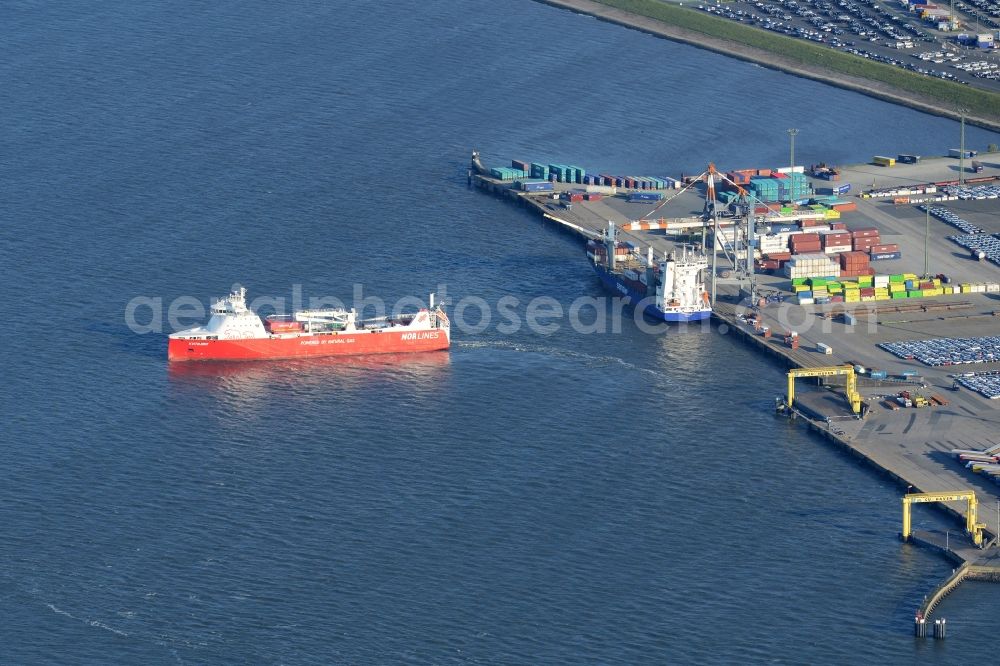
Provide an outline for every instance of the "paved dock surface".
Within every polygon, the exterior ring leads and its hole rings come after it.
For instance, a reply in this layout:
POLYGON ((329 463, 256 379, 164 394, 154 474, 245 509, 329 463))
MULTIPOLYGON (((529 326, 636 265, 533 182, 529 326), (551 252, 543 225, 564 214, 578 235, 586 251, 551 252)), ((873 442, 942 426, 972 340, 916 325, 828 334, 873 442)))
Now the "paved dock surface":
MULTIPOLYGON (((1000 487, 962 467, 948 452, 953 448, 984 449, 1000 443, 1000 400, 988 400, 968 390, 950 391, 952 372, 1000 370, 999 363, 931 369, 914 360, 899 359, 876 347, 879 342, 944 337, 971 337, 1000 334, 1000 294, 959 294, 921 301, 954 305, 954 309, 895 313, 887 302, 801 307, 790 302, 768 304, 760 312, 763 323, 775 334, 767 342, 744 320, 751 304, 737 301, 738 285, 732 280, 719 280, 714 316, 759 351, 790 367, 815 367, 851 363, 884 370, 895 376, 907 370, 918 372, 927 388, 913 387, 924 395, 936 394, 945 397, 950 405, 892 410, 882 406, 882 396, 894 394, 907 386, 860 380, 859 389, 872 407, 864 421, 852 418, 840 393, 823 389, 810 390, 805 380, 799 380, 798 399, 815 414, 814 428, 885 471, 917 493, 974 488, 981 502, 979 519, 993 536, 1000 532, 996 508, 1000 498, 1000 487), (836 307, 879 311, 850 327, 822 315, 836 307), (782 334, 793 330, 800 334, 800 348, 794 351, 784 344, 782 334), (820 354, 816 348, 821 341, 833 348, 833 354, 820 354)), ((884 242, 900 244, 902 260, 872 263, 880 273, 924 273, 924 249, 926 244, 929 273, 950 275, 954 282, 1000 282, 1000 266, 971 260, 965 250, 945 238, 960 231, 934 218, 929 219, 914 204, 894 205, 891 198, 872 199, 855 196, 870 187, 895 187, 957 178, 958 159, 936 158, 889 168, 863 164, 842 169, 839 184, 850 183, 859 211, 844 213, 841 220, 851 228, 877 227, 884 242)), ((684 192, 666 191, 667 204, 630 203, 619 197, 607 197, 599 201, 574 203, 568 210, 549 195, 524 196, 489 178, 478 178, 478 184, 530 206, 551 219, 591 238, 602 233, 611 219, 620 227, 638 219, 695 220, 704 205, 702 185, 684 192)), ((992 233, 1000 233, 1000 199, 980 201, 953 201, 940 204, 992 233)), ((662 254, 675 248, 676 238, 662 231, 620 231, 620 238, 662 254)), ((790 282, 786 277, 761 275, 757 277, 763 289, 788 290, 790 282)), ((955 547, 963 559, 992 555, 994 551, 962 548, 963 535, 956 529, 955 547)), ((987 167, 981 175, 1000 175, 1000 154, 976 157, 987 167)), ((964 516, 964 502, 947 507, 955 513, 964 516)), ((827 187, 834 183, 814 179, 814 187, 827 187)), ((783 385, 775 387, 775 396, 785 393, 783 385)), ((719 267, 730 267, 720 253, 719 267)), ((557 190, 579 186, 557 184, 557 190)))

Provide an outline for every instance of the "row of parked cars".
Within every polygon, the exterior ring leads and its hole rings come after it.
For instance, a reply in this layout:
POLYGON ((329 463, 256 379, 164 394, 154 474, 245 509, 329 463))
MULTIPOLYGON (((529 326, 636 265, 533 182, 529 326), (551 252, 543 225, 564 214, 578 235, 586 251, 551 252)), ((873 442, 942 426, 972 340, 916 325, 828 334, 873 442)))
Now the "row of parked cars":
POLYGON ((961 246, 969 250, 975 258, 982 259, 987 259, 999 265, 1000 265, 1000 239, 996 235, 980 234, 968 234, 959 236, 949 236, 949 239, 961 246))
POLYGON ((1000 186, 987 184, 987 185, 964 186, 954 185, 945 186, 940 190, 948 196, 953 196, 963 200, 978 200, 995 199, 1000 198, 1000 186))
POLYGON ((969 234, 980 234, 985 233, 983 229, 965 220, 956 214, 942 207, 934 206, 920 205, 918 208, 923 211, 928 211, 933 216, 969 234))
POLYGON ((981 373, 966 373, 955 377, 955 381, 963 386, 979 393, 988 399, 1000 399, 1000 371, 992 371, 981 373))
MULTIPOLYGON (((903 5, 885 4, 876 0, 816 0, 812 2, 793 0, 737 0, 725 3, 717 1, 713 3, 698 5, 699 9, 722 17, 793 37, 828 45, 860 57, 930 76, 968 85, 973 79, 1000 80, 1000 72, 989 70, 951 71, 929 67, 921 63, 906 62, 894 56, 894 49, 909 49, 922 42, 937 43, 938 39, 903 5), (864 42, 868 42, 872 45, 864 49, 864 42)), ((937 64, 952 61, 957 55, 942 56, 932 60, 937 64)))
POLYGON ((1000 29, 1000 24, 997 20, 1000 16, 1000 5, 994 3, 989 0, 965 0, 965 2, 959 2, 955 4, 955 7, 974 19, 983 26, 996 29, 1000 29))
POLYGON ((880 343, 878 346, 900 358, 918 360, 931 367, 994 362, 1000 360, 1000 335, 974 338, 946 338, 880 343))

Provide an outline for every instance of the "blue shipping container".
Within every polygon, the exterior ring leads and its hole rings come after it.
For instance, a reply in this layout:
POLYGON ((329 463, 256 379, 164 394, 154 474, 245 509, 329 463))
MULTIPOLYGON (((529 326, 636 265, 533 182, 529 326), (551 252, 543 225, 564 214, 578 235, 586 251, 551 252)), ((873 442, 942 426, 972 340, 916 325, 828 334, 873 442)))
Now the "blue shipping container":
POLYGON ((652 202, 661 200, 663 195, 657 192, 633 192, 628 195, 628 202, 652 202))
POLYGON ((901 252, 895 252, 893 253, 886 253, 872 254, 871 259, 872 261, 883 260, 895 260, 901 258, 901 252))
POLYGON ((534 192, 550 192, 554 190, 554 187, 552 183, 547 181, 525 181, 520 183, 520 186, 523 191, 534 192))
POLYGON ((845 194, 851 190, 851 184, 843 184, 834 188, 837 194, 845 194))

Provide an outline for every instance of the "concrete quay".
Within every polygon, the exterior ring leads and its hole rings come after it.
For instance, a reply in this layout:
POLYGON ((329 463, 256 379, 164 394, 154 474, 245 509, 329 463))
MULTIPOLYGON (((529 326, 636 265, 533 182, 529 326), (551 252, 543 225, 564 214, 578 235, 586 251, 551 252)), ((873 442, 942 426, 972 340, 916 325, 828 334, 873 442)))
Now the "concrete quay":
MULTIPOLYGON (((1000 485, 965 468, 949 453, 953 448, 981 450, 1000 444, 1000 400, 989 400, 969 390, 952 391, 952 373, 1000 371, 1000 363, 937 367, 895 357, 877 346, 880 342, 947 337, 975 337, 1000 334, 1000 293, 975 293, 928 298, 899 309, 885 302, 800 306, 788 300, 759 308, 739 299, 739 283, 717 278, 718 297, 714 305, 713 322, 788 368, 855 364, 886 371, 893 378, 907 371, 918 373, 917 382, 879 381, 859 377, 859 390, 869 407, 864 420, 853 417, 837 384, 827 379, 826 387, 809 389, 801 379, 795 404, 802 424, 893 478, 903 488, 913 492, 937 492, 974 489, 980 502, 979 522, 985 523, 988 541, 1000 533, 1000 485), (903 389, 942 397, 947 406, 891 409, 886 400, 903 389), (852 327, 829 315, 836 310, 854 312, 859 320, 852 327), (774 334, 767 340, 746 316, 752 313, 774 334), (796 330, 800 348, 792 350, 782 334, 796 330), (832 355, 819 352, 819 342, 832 347, 832 355)), ((903 259, 871 264, 881 273, 924 273, 925 247, 928 273, 949 275, 955 282, 1000 283, 1000 265, 972 260, 965 250, 945 237, 962 232, 920 211, 914 204, 892 204, 893 198, 863 198, 857 195, 871 188, 900 187, 957 178, 958 159, 934 158, 889 168, 865 164, 841 168, 841 184, 850 183, 858 209, 841 217, 849 228, 878 227, 884 243, 899 243, 903 259)), ((662 255, 683 240, 700 240, 703 193, 693 188, 685 192, 665 190, 666 204, 628 203, 623 197, 607 196, 598 201, 576 202, 568 209, 550 194, 527 194, 481 173, 470 173, 470 184, 532 209, 545 220, 580 238, 599 238, 611 220, 619 227, 619 238, 662 255), (630 231, 622 227, 638 219, 659 219, 678 230, 630 231)), ((976 549, 960 527, 948 535, 916 531, 913 542, 942 550, 964 567, 967 575, 993 580, 1000 578, 1000 548, 976 549)), ((1000 233, 1000 198, 980 201, 958 200, 938 203, 991 233, 1000 233)), ((762 291, 788 291, 791 281, 781 276, 757 275, 762 291)), ((1000 154, 978 158, 987 166, 984 175, 1000 176, 1000 154)), ((964 522, 965 503, 955 502, 940 506, 964 522)), ((580 186, 556 183, 556 192, 580 186)), ((775 387, 775 396, 785 393, 784 384, 775 387)), ((814 187, 829 186, 827 181, 814 180, 814 187)), ((942 588, 954 589, 953 581, 944 581, 942 588)), ((719 267, 731 267, 719 254, 719 267)))

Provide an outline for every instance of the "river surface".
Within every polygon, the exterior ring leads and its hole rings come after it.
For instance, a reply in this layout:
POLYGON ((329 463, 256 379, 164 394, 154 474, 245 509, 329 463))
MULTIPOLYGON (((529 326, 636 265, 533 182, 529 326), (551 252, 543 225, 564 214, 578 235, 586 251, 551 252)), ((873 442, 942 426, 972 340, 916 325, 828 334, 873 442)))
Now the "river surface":
MULTIPOLYGON (((209 3, 7 3, 0 31, 0 198, 0 294, 5 304, 0 461, 0 664, 773 663, 979 663, 1000 611, 1000 596, 992 586, 968 583, 941 605, 952 640, 916 642, 910 635, 912 611, 951 567, 934 554, 898 543, 900 487, 770 412, 785 379, 779 369, 716 329, 646 333, 630 319, 597 334, 556 315, 547 329, 527 325, 530 302, 544 296, 545 313, 603 294, 575 239, 543 225, 527 212, 465 187, 469 150, 500 166, 512 157, 648 175, 783 164, 788 158, 787 127, 798 127, 797 162, 860 163, 874 154, 943 154, 958 141, 958 124, 525 0, 403 3, 244 0, 209 3), (169 368, 164 360, 169 307, 222 296, 239 280, 254 299, 374 296, 390 302, 439 290, 454 307, 478 297, 448 354, 169 368)), ((938 513, 918 508, 915 527, 955 526, 938 513)), ((969 127, 967 145, 981 149, 1000 137, 969 127)))

